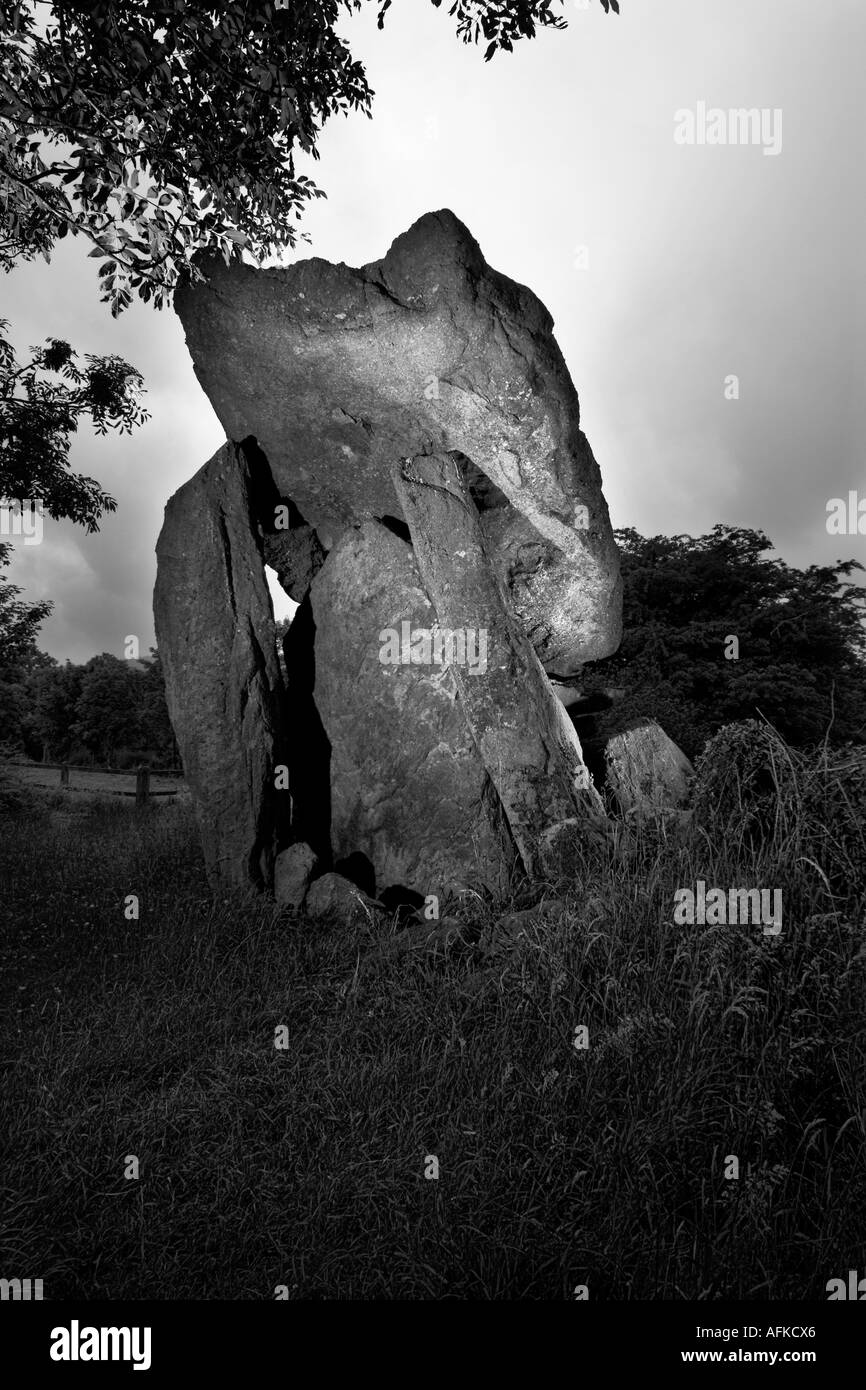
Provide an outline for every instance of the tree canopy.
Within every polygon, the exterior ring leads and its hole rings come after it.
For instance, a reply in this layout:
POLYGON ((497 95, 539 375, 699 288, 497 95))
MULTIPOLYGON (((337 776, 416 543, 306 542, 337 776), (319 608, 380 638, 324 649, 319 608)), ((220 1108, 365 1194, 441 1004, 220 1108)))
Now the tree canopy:
MULTIPOLYGON (((0 198, 3 206, 1 255, 6 263, 49 252, 69 231, 87 237, 99 266, 103 297, 118 314, 136 293, 163 305, 181 273, 196 274, 194 255, 201 249, 220 250, 227 260, 243 250, 256 262, 297 242, 297 221, 306 203, 323 192, 295 163, 297 154, 318 158, 317 139, 327 118, 355 109, 370 115, 373 96, 365 72, 338 31, 339 21, 362 9, 363 0, 293 0, 289 3, 209 3, 205 0, 124 0, 90 5, 0 3, 0 198)), ((448 10, 464 43, 486 42, 487 59, 542 29, 566 26, 551 0, 454 0, 448 10)), ((376 0, 381 28, 392 0, 376 0)), ((605 12, 618 11, 618 0, 599 0, 605 12)))
POLYGON ((96 762, 101 765, 132 765, 142 760, 164 766, 177 762, 177 750, 166 707, 163 673, 157 652, 152 649, 149 661, 125 661, 105 652, 83 664, 66 663, 62 665, 48 657, 17 674, 15 719, 9 722, 1 739, 19 750, 47 761, 96 762))
POLYGON ((863 698, 866 691, 866 592, 849 578, 861 565, 854 561, 799 570, 769 554, 773 547, 763 532, 718 524, 706 536, 643 537, 631 528, 615 532, 622 554, 624 585, 623 640, 616 654, 586 668, 588 690, 621 687, 627 695, 607 722, 629 716, 657 718, 667 732, 692 757, 723 724, 764 717, 794 746, 818 742, 829 732, 831 741, 866 741, 863 698))
POLYGON ((115 501, 91 478, 69 472, 70 442, 81 421, 87 419, 100 436, 111 430, 126 432, 149 417, 140 400, 143 383, 139 373, 120 357, 87 355, 82 365, 67 342, 51 338, 43 347, 34 347, 28 360, 20 363, 5 334, 9 324, 0 321, 0 497, 40 499, 47 514, 57 519, 68 518, 94 532, 102 512, 115 510, 115 501))
MULTIPOLYGON (((34 604, 23 603, 19 600, 20 588, 11 583, 0 573, 0 651, 0 661, 5 668, 21 667, 26 665, 36 650, 35 639, 41 624, 51 611, 52 605, 46 601, 34 604)), ((0 570, 8 565, 11 546, 7 543, 0 543, 0 570)))
MULTIPOLYGON (((330 117, 356 109, 371 115, 373 95, 363 67, 338 31, 339 22, 362 9, 362 0, 294 0, 271 3, 209 3, 205 0, 125 0, 116 3, 42 4, 0 2, 0 269, 50 253, 69 234, 85 237, 97 262, 101 297, 117 316, 137 295, 161 308, 182 274, 199 275, 194 258, 199 251, 220 251, 227 261, 244 253, 255 263, 296 244, 303 207, 324 192, 296 164, 296 156, 317 159, 320 130, 330 117)), ((80 368, 69 345, 51 340, 20 364, 0 324, 0 497, 42 497, 47 514, 71 519, 93 530, 115 503, 93 480, 69 472, 69 442, 82 417, 89 416, 99 431, 130 429, 147 417, 140 404, 142 381, 135 369, 118 357, 88 358, 80 368)), ((486 42, 486 59, 545 28, 564 28, 563 0, 453 0, 448 11, 464 43, 486 42)), ((380 29, 393 0, 366 0, 377 4, 380 29)), ((605 12, 619 12, 618 0, 598 0, 605 12)))
POLYGON ((52 605, 48 602, 27 603, 20 600, 20 587, 10 583, 1 571, 8 565, 11 548, 10 544, 0 542, 0 745, 16 736, 26 703, 25 682, 29 672, 48 659, 40 653, 35 643, 40 625, 51 611, 52 605))

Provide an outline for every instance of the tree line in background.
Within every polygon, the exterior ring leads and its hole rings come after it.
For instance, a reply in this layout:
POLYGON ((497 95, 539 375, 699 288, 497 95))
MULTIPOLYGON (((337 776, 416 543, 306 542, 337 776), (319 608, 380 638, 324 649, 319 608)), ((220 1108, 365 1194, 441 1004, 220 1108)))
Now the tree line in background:
MULTIPOLYGON (((52 608, 49 602, 30 604, 20 601, 20 590, 0 573, 0 751, 27 756, 44 762, 69 762, 123 768, 143 762, 158 767, 179 766, 178 752, 167 713, 163 672, 157 652, 152 648, 149 661, 128 661, 104 652, 82 664, 60 663, 37 648, 38 629, 52 608)), ((0 571, 8 561, 9 545, 0 545, 0 571)))
POLYGON ((590 692, 615 687, 624 692, 622 700, 597 721, 601 736, 627 717, 655 719, 692 759, 722 726, 744 719, 766 718, 792 747, 805 747, 827 739, 833 745, 866 742, 866 591, 850 579, 862 566, 856 560, 798 570, 772 555, 773 545, 762 531, 717 524, 706 536, 643 537, 631 528, 616 531, 624 577, 623 638, 617 653, 584 669, 585 685, 590 692))
MULTIPOLYGON (((798 570, 771 555, 772 545, 762 532, 717 524, 706 536, 643 537, 631 529, 617 531, 624 577, 624 634, 618 653, 584 668, 584 689, 590 694, 616 687, 623 697, 596 721, 601 735, 632 717, 655 719, 692 759, 721 726, 745 719, 766 718, 794 748, 813 745, 826 738, 833 745, 866 743, 866 592, 849 578, 861 566, 853 561, 798 570)), ((0 744, 44 761, 94 762, 119 768, 143 761, 160 766, 177 765, 177 751, 167 714, 162 668, 155 649, 148 661, 130 662, 104 653, 81 665, 59 664, 37 648, 36 637, 51 604, 26 604, 0 571, 0 744)), ((289 622, 276 624, 278 643, 289 622)), ((10 547, 0 546, 0 570, 10 547)))
POLYGON ((0 748, 48 763, 64 762, 124 769, 143 763, 156 768, 181 767, 165 703, 164 679, 158 656, 154 650, 151 660, 133 663, 104 652, 83 664, 59 663, 47 656, 13 681, 0 681, 0 748))

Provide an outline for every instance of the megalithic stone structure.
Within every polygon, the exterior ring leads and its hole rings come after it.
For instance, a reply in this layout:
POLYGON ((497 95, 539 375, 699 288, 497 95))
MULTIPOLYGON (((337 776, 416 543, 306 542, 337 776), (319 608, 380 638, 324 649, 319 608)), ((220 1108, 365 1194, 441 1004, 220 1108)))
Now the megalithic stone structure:
POLYGON ((172 714, 203 830, 212 879, 267 887, 273 852, 300 838, 312 844, 322 865, 362 874, 366 888, 406 887, 424 893, 471 885, 501 886, 515 870, 543 871, 542 843, 556 824, 601 811, 571 726, 546 677, 575 678, 584 662, 613 652, 620 638, 621 592, 617 554, 595 460, 580 426, 578 400, 544 307, 530 291, 490 269, 466 227, 446 211, 426 215, 395 242, 384 259, 356 270, 314 258, 277 271, 203 261, 204 280, 180 288, 175 299, 198 375, 232 444, 169 503, 158 549, 157 618, 172 714), (267 648, 272 614, 261 567, 267 563, 300 607, 285 642, 287 689, 267 648), (471 669, 459 644, 415 642, 412 633, 484 627, 490 665, 471 669), (290 770, 291 798, 273 794, 273 766, 283 747, 290 770), (223 470, 238 472, 234 490, 223 470))

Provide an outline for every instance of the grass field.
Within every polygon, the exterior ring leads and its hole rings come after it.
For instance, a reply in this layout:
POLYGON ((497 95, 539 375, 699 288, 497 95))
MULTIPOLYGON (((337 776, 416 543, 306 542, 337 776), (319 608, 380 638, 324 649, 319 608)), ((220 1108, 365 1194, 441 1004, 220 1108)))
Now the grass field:
POLYGON ((140 812, 125 801, 22 795, 6 800, 0 838, 3 1091, 0 1107, 0 1276, 44 1278, 46 1298, 272 1298, 280 1285, 294 1298, 570 1299, 585 1284, 591 1299, 826 1299, 826 1281, 863 1266, 866 1231, 866 822, 848 777, 817 761, 779 770, 759 843, 745 805, 725 822, 725 790, 708 779, 714 833, 699 824, 685 840, 645 826, 627 860, 599 847, 516 922, 474 900, 461 906, 469 942, 396 950, 412 939, 384 918, 317 928, 266 906, 210 899, 188 803, 157 804, 140 812), (777 938, 750 926, 674 926, 673 891, 701 878, 710 884, 783 886, 786 917, 777 938), (124 903, 134 893, 141 918, 125 920, 124 903), (589 1048, 575 1048, 575 1028, 588 1027, 589 1048), (288 1047, 273 1045, 280 1024, 288 1025, 288 1047))

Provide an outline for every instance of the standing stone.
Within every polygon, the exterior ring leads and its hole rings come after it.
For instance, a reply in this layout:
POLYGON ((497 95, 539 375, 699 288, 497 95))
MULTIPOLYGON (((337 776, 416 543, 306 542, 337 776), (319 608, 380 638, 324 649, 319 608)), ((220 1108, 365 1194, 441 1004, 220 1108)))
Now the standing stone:
POLYGON ((276 654, 272 607, 264 574, 261 544, 254 518, 254 482, 245 450, 228 443, 169 501, 157 547, 158 571, 154 600, 157 640, 164 667, 168 707, 200 828, 208 876, 212 885, 261 889, 271 884, 279 831, 278 816, 288 822, 288 794, 275 791, 274 768, 286 756, 281 707, 281 681, 276 654))
POLYGON ((547 830, 579 813, 601 819, 603 806, 583 763, 579 741, 564 709, 556 697, 527 636, 509 612, 502 590, 487 556, 476 511, 453 458, 433 455, 404 460, 395 468, 395 484, 410 527, 417 565, 442 629, 462 635, 468 651, 472 633, 476 644, 483 643, 484 664, 455 661, 453 669, 465 716, 482 761, 492 781, 527 872, 531 875, 544 869, 540 841, 547 830))
POLYGON ((605 746, 606 784, 623 814, 650 815, 668 810, 679 810, 687 806, 694 769, 689 759, 656 722, 650 721, 634 726, 609 738, 605 746))
MULTIPOLYGON (((368 522, 344 535, 316 577, 310 593, 314 648, 314 706, 330 746, 330 836, 334 861, 362 853, 373 868, 377 896, 390 887, 405 887, 425 897, 484 886, 496 891, 504 889, 517 859, 512 840, 498 806, 496 794, 467 724, 453 665, 414 661, 411 646, 403 644, 404 622, 412 633, 432 631, 437 615, 422 585, 412 548, 383 525, 368 522), (405 660, 382 660, 395 654, 395 639, 405 660)), ((294 743, 300 753, 308 743, 306 728, 300 726, 294 743)))

